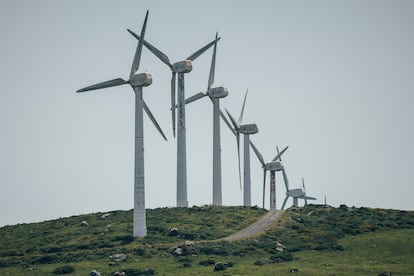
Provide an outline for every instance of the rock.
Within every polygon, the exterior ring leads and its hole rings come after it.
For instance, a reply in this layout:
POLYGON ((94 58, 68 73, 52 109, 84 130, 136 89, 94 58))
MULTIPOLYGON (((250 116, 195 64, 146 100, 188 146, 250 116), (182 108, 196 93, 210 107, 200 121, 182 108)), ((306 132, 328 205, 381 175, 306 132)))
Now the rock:
POLYGON ((191 250, 195 249, 194 242, 189 241, 185 241, 184 244, 187 248, 191 250))
POLYGON ((107 264, 110 266, 114 266, 118 265, 118 263, 113 261, 112 261, 107 264))
POLYGON ((283 252, 286 248, 282 243, 278 242, 277 241, 275 249, 278 251, 283 252))
POLYGON ((168 232, 168 236, 178 236, 179 233, 177 228, 171 228, 169 234, 168 232))
POLYGON ((117 271, 113 273, 112 276, 125 276, 126 275, 125 272, 119 272, 117 271))
POLYGON ((299 269, 293 268, 288 271, 291 273, 295 273, 299 272, 299 269))
POLYGON ((99 272, 96 270, 92 270, 89 274, 89 276, 101 276, 100 272, 99 272))
POLYGON ((118 263, 124 261, 126 259, 126 255, 121 253, 117 254, 115 254, 109 257, 110 258, 114 261, 118 263))
POLYGON ((89 225, 87 221, 82 221, 80 225, 80 226, 84 227, 88 227, 89 225))
POLYGON ((183 251, 181 247, 177 247, 173 252, 175 255, 180 256, 183 254, 183 251))
POLYGON ((390 276, 393 274, 390 272, 385 272, 378 274, 378 276, 390 276))
POLYGON ((174 249, 172 253, 177 256, 182 256, 191 255, 195 253, 196 249, 196 248, 193 242, 189 241, 185 241, 184 244, 181 245, 174 249))
POLYGON ((225 263, 219 262, 217 263, 216 263, 214 267, 214 271, 221 271, 225 270, 227 265, 229 264, 225 263))

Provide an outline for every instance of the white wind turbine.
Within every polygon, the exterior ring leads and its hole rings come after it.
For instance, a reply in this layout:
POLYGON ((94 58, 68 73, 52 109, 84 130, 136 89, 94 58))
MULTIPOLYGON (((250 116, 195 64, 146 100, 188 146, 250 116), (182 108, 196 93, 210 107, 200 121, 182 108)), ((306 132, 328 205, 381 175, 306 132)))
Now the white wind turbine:
MULTIPOLYGON (((171 84, 171 105, 172 119, 173 133, 175 137, 176 114, 175 113, 176 105, 175 98, 176 76, 178 73, 178 92, 177 99, 178 103, 177 108, 178 112, 177 133, 177 207, 188 207, 187 192, 187 179, 186 156, 186 135, 185 110, 184 74, 192 71, 192 62, 217 42, 221 38, 217 38, 206 45, 182 61, 171 64, 167 56, 147 41, 143 39, 144 46, 145 46, 156 56, 171 69, 172 73, 171 84)), ((137 39, 141 41, 140 36, 128 29, 129 32, 137 39)))
MULTIPOLYGON (((263 209, 265 205, 265 194, 266 178, 266 174, 268 170, 270 173, 270 210, 276 210, 276 181, 275 172, 280 171, 284 172, 283 165, 280 160, 280 158, 283 154, 288 148, 288 146, 283 149, 281 153, 278 150, 278 154, 270 161, 266 163, 263 158, 262 155, 254 144, 251 141, 250 144, 252 147, 263 168, 263 209)), ((285 186, 287 177, 286 179, 284 176, 285 186)))
MULTIPOLYGON (((289 184, 284 165, 282 169, 286 190, 286 194, 285 198, 281 207, 281 210, 283 210, 286 204, 289 197, 293 197, 293 207, 298 207, 298 199, 304 199, 305 201, 305 205, 307 205, 307 200, 316 200, 316 198, 307 196, 305 190, 305 186, 303 177, 302 176, 302 181, 303 191, 301 188, 293 189, 289 189, 289 184)), ((279 161, 281 162, 282 161, 281 156, 279 156, 279 161)), ((277 151, 279 152, 279 150, 277 147, 277 151)))
MULTIPOLYGON (((86 87, 78 90, 77 92, 82 92, 127 84, 128 84, 132 87, 135 93, 135 163, 134 192, 134 213, 133 236, 143 237, 147 235, 145 206, 145 192, 144 169, 144 152, 143 119, 143 109, 166 141, 167 140, 156 120, 143 100, 142 93, 144 87, 151 85, 152 81, 152 77, 149 72, 134 74, 138 71, 141 56, 143 43, 139 41, 134 57, 130 73, 129 80, 125 80, 121 78, 114 79, 86 87)), ((141 37, 144 37, 148 15, 148 11, 147 11, 141 33, 141 37)))
POLYGON ((226 111, 231 121, 234 128, 233 131, 236 135, 238 155, 239 169, 239 179, 241 179, 240 164, 240 133, 244 135, 244 160, 243 171, 244 169, 243 178, 243 202, 244 206, 251 206, 251 185, 250 162, 250 135, 258 132, 258 128, 256 124, 242 124, 242 120, 244 111, 245 104, 248 92, 247 90, 245 96, 243 103, 240 115, 237 122, 234 118, 226 109, 226 111))
MULTIPOLYGON (((220 132, 220 122, 219 117, 221 113, 220 109, 220 105, 219 99, 228 96, 228 89, 222 86, 218 87, 212 87, 214 81, 215 67, 216 53, 217 43, 215 43, 212 58, 209 77, 208 82, 207 91, 196 94, 185 100, 185 104, 190 103, 207 96, 209 97, 213 104, 213 205, 222 205, 222 194, 221 161, 221 155, 220 132)), ((216 41, 218 36, 216 32, 216 41)))

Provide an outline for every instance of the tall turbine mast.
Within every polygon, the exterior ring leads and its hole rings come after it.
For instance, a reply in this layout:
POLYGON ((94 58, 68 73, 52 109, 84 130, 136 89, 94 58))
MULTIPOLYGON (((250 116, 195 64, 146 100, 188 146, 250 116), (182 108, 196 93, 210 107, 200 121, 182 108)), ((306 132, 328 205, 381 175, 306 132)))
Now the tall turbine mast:
MULTIPOLYGON (((222 194, 221 161, 221 154, 220 131, 220 122, 219 117, 221 113, 220 108, 220 98, 225 98, 228 94, 228 89, 225 87, 212 87, 214 81, 215 67, 216 53, 217 43, 215 43, 213 52, 211 65, 207 88, 207 92, 200 92, 196 94, 185 100, 185 104, 193 102, 207 96, 209 97, 213 104, 213 205, 222 205, 222 194)), ((216 40, 218 39, 218 35, 216 32, 216 40)))
POLYGON ((250 162, 250 135, 258 132, 258 128, 256 124, 242 124, 242 120, 248 91, 246 91, 240 115, 237 122, 234 118, 226 109, 226 111, 234 128, 233 130, 236 135, 238 153, 239 167, 239 179, 241 178, 240 173, 241 175, 240 168, 240 133, 244 135, 244 162, 243 171, 244 169, 243 178, 243 202, 244 206, 251 206, 251 185, 250 162))
MULTIPOLYGON (((146 104, 143 100, 142 93, 144 87, 151 85, 152 81, 152 77, 150 73, 146 72, 147 73, 134 74, 138 71, 142 50, 143 43, 141 40, 138 44, 134 57, 130 73, 129 80, 125 80, 121 78, 111 80, 93 85, 77 90, 78 93, 87 91, 128 84, 133 88, 135 95, 135 163, 134 192, 134 213, 133 236, 136 237, 143 237, 147 235, 145 205, 145 192, 144 169, 144 147, 143 124, 143 109, 147 114, 164 139, 167 140, 163 132, 146 104)), ((141 37, 144 38, 148 15, 148 11, 147 11, 141 33, 141 37)))
POLYGON ((175 93, 176 83, 176 78, 178 79, 177 112, 178 112, 177 131, 177 207, 188 207, 187 192, 187 179, 186 156, 186 135, 185 110, 184 74, 192 71, 192 62, 212 46, 220 39, 219 37, 198 50, 184 60, 171 64, 168 57, 166 55, 151 44, 129 29, 128 30, 134 37, 140 41, 142 40, 145 47, 146 47, 165 64, 169 67, 172 72, 171 85, 171 103, 172 121, 173 133, 175 137, 176 113, 176 97, 175 93))

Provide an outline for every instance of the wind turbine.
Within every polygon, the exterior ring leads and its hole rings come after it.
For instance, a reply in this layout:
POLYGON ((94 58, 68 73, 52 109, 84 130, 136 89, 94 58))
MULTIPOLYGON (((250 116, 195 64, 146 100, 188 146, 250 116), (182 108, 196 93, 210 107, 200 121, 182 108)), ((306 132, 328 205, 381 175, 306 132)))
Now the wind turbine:
POLYGON ((303 176, 302 179, 302 184, 303 188, 289 189, 288 184, 286 187, 286 195, 281 208, 283 210, 286 204, 289 197, 292 197, 293 199, 293 207, 297 207, 299 206, 298 201, 300 199, 304 199, 305 201, 305 205, 307 205, 307 200, 316 200, 316 198, 312 197, 306 195, 304 181, 303 176))
POLYGON ((226 111, 234 128, 233 130, 236 136, 237 144, 238 155, 239 165, 239 179, 241 179, 240 164, 240 133, 244 135, 244 164, 243 168, 244 170, 243 187, 244 191, 243 202, 244 206, 251 206, 251 187, 250 164, 250 146, 249 148, 250 140, 250 135, 258 132, 258 128, 256 124, 242 124, 242 120, 244 111, 245 104, 248 92, 247 90, 245 96, 240 115, 237 122, 234 118, 226 108, 226 111))
MULTIPOLYGON (((221 113, 220 108, 220 98, 225 98, 228 94, 228 89, 225 87, 212 87, 214 81, 215 67, 216 53, 217 43, 215 43, 212 58, 207 88, 207 92, 200 92, 196 94, 185 100, 185 104, 193 102, 207 96, 209 97, 213 104, 213 205, 222 205, 222 199, 221 164, 221 154, 220 131, 220 122, 219 117, 221 113)), ((216 40, 218 39, 218 35, 216 32, 216 40)))
MULTIPOLYGON (((280 158, 283 154, 288 148, 288 146, 283 149, 281 153, 278 150, 278 154, 270 161, 266 163, 263 158, 262 155, 254 144, 250 140, 250 145, 251 145, 262 166, 263 170, 263 209, 265 204, 265 191, 266 175, 267 171, 270 171, 270 210, 276 210, 276 186, 275 171, 283 171, 283 165, 280 160, 280 158)), ((287 178, 284 177, 285 182, 287 178)), ((286 181, 285 184, 286 186, 286 181)))
MULTIPOLYGON (((93 90, 128 84, 133 88, 135 95, 135 167, 134 190, 134 217, 133 236, 143 237, 147 235, 145 206, 145 193, 144 170, 143 115, 143 109, 145 111, 164 139, 167 140, 163 132, 148 107, 143 100, 142 94, 143 88, 152 84, 152 75, 148 72, 136 74, 138 70, 142 51, 143 44, 141 40, 138 44, 134 57, 130 73, 129 80, 125 80, 121 78, 114 79, 93 85, 77 90, 78 93, 93 90)), ((145 33, 148 16, 148 11, 147 11, 141 33, 141 37, 144 37, 145 33)))
MULTIPOLYGON (((175 136, 176 113, 175 109, 176 109, 175 97, 176 78, 178 78, 178 92, 177 99, 178 103, 177 108, 178 112, 177 133, 177 207, 188 207, 187 195, 186 150, 186 138, 185 115, 185 103, 184 80, 184 74, 192 71, 192 62, 217 42, 221 38, 217 38, 195 52, 184 60, 171 64, 167 56, 147 41, 142 39, 144 45, 156 56, 171 69, 172 73, 171 84, 171 105, 172 119, 173 135, 175 136)), ((137 39, 141 41, 140 36, 128 29, 129 32, 137 39)))

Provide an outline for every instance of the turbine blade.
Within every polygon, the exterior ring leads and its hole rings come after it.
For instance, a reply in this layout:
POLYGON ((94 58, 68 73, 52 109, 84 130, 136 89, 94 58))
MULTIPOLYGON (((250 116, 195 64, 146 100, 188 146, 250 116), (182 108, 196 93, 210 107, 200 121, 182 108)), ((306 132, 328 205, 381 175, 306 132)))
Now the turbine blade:
POLYGON ((207 50, 213 45, 220 40, 220 37, 217 38, 203 47, 198 50, 194 53, 185 59, 193 61, 197 58, 207 50))
POLYGON ((280 153, 277 153, 279 154, 275 156, 272 160, 272 162, 273 162, 280 158, 283 154, 288 148, 290 146, 286 146, 280 153))
POLYGON ((281 210, 283 210, 287 202, 289 196, 287 194, 284 200, 282 205, 281 210))
POLYGON ((153 123, 154 125, 157 129, 163 138, 167 141, 167 139, 161 128, 153 115, 144 100, 143 103, 143 107, 146 113, 153 123))
POLYGON ((279 157, 279 161, 282 161, 280 154, 280 152, 278 148, 278 146, 276 146, 277 150, 277 153, 279 157))
POLYGON ((175 80, 176 82, 176 72, 173 71, 172 73, 171 84, 171 106, 172 118, 172 122, 173 136, 175 137, 176 118, 176 107, 175 109, 176 103, 176 97, 175 93, 176 85, 175 80))
POLYGON ((223 112, 220 109, 220 116, 225 123, 231 131, 233 134, 237 136, 237 135, 230 123, 227 119, 223 112))
POLYGON ((149 11, 147 10, 140 37, 143 38, 139 40, 131 68, 130 77, 135 74, 136 71, 138 70, 141 56, 143 44, 146 28, 146 27, 148 16, 149 11))
MULTIPOLYGON (((207 90, 209 90, 214 82, 215 68, 216 55, 217 41, 216 41, 214 45, 213 53, 212 58, 209 77, 208 83, 208 87, 207 90)), ((218 33, 216 33, 216 40, 218 37, 218 33)))
POLYGON ((261 154, 257 148, 256 147, 250 139, 250 144, 254 151, 256 155, 263 167, 265 166, 265 162, 261 154))
POLYGON ((283 167, 282 171, 285 187, 286 187, 286 191, 289 191, 289 184, 286 172, 284 167, 283 167))
MULTIPOLYGON (((300 197, 306 200, 316 200, 316 198, 315 197, 305 196, 307 195, 300 197)), ((306 202, 305 204, 307 204, 306 202)))
POLYGON ((240 115, 238 119, 238 125, 240 125, 242 121, 244 111, 245 105, 246 100, 248 92, 248 90, 247 88, 245 95, 241 111, 240 115))
MULTIPOLYGON (((157 57, 168 66, 172 69, 172 65, 168 57, 164 53, 159 50, 154 46, 145 40, 143 40, 143 45, 149 50, 157 57)), ((129 29, 127 29, 128 32, 137 39, 140 40, 140 36, 138 35, 134 32, 129 29)))
POLYGON ((263 210, 265 207, 265 188, 266 184, 265 186, 266 180, 266 169, 263 169, 264 174, 263 183, 263 210))
POLYGON ((121 78, 116 78, 118 79, 115 79, 103 82, 96 84, 80 89, 76 91, 77 93, 82 92, 93 90, 117 86, 125 84, 129 83, 128 82, 121 78))
POLYGON ((304 199, 305 201, 305 205, 307 205, 308 204, 306 194, 305 186, 304 182, 304 178, 302 176, 302 181, 303 191, 305 195, 304 199))
POLYGON ((187 104, 202 98, 206 96, 207 96, 207 94, 202 92, 200 92, 190 97, 185 100, 185 104, 187 104))
POLYGON ((229 117, 231 122, 232 122, 235 132, 236 131, 238 130, 239 126, 232 115, 231 115, 227 109, 226 108, 226 113, 227 113, 229 117))

